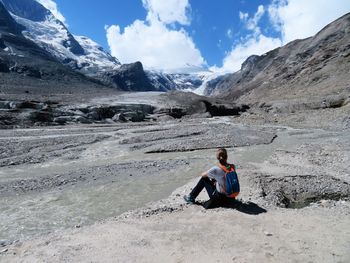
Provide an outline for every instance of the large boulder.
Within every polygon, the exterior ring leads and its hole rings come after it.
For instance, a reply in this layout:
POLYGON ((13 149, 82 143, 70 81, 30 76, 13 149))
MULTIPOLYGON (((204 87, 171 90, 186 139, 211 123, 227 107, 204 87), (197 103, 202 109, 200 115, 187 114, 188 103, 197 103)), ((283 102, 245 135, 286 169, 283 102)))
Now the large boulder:
POLYGON ((113 121, 118 122, 126 122, 127 120, 124 115, 123 113, 118 113, 114 115, 112 119, 113 121))
POLYGON ((127 91, 151 91, 155 89, 146 75, 141 62, 134 62, 136 63, 126 64, 123 65, 115 71, 108 73, 107 74, 115 85, 121 89, 127 91))
POLYGON ((115 114, 115 109, 111 106, 97 106, 99 107, 94 107, 90 108, 90 112, 87 114, 88 118, 94 120, 98 121, 103 120, 109 118, 113 118, 113 117, 115 114))
POLYGON ((123 114, 124 118, 128 121, 135 122, 140 122, 144 121, 146 116, 145 115, 142 111, 131 111, 129 112, 124 112, 123 114))
POLYGON ((221 99, 211 98, 200 96, 196 94, 188 92, 181 92, 173 91, 161 95, 161 97, 166 98, 166 101, 171 101, 174 105, 167 105, 167 107, 162 107, 155 111, 156 114, 166 114, 174 118, 181 118, 186 115, 209 116, 208 113, 211 116, 230 116, 239 115, 249 109, 249 106, 243 104, 239 104, 232 102, 228 100, 221 99))
POLYGON ((29 118, 32 122, 37 123, 49 123, 53 121, 53 116, 51 112, 49 111, 42 110, 38 111, 34 111, 30 113, 30 117, 29 118))

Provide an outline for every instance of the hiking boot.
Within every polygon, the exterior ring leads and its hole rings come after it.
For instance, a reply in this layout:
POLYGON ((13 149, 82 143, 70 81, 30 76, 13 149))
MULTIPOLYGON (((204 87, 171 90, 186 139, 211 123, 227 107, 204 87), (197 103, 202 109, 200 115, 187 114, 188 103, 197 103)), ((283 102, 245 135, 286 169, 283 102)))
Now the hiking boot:
POLYGON ((186 195, 185 194, 184 199, 188 204, 194 204, 195 202, 195 198, 190 195, 186 195))

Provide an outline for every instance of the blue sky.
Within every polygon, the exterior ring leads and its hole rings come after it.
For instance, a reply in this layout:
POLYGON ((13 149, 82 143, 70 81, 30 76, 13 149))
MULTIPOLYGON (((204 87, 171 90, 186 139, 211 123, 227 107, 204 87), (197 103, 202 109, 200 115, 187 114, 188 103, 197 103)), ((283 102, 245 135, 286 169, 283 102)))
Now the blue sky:
POLYGON ((50 9, 66 23, 73 34, 88 36, 108 50, 122 62, 127 63, 138 60, 142 61, 146 68, 152 68, 170 70, 189 65, 206 67, 219 71, 234 71, 239 69, 241 63, 250 55, 255 54, 259 55, 297 38, 304 38, 312 35, 333 20, 350 11, 350 1, 346 0, 236 0, 104 0, 97 1, 87 0, 55 0, 56 6, 52 0, 37 0, 44 4, 50 5, 50 9))

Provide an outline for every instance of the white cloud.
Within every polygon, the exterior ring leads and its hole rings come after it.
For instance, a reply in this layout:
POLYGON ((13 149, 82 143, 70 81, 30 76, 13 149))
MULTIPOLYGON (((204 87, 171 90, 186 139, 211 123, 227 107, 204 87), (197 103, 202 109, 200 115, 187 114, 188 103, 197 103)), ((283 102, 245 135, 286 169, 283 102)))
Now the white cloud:
POLYGON ((248 13, 244 13, 240 12, 239 13, 240 20, 244 22, 247 29, 250 30, 254 31, 256 33, 260 33, 260 29, 258 25, 258 24, 265 12, 265 9, 263 5, 259 5, 258 8, 257 12, 255 13, 253 17, 249 18, 249 17, 248 13))
POLYGON ((349 12, 350 12, 350 0, 306 0, 276 0, 269 6, 268 10, 270 19, 276 29, 282 33, 282 42, 285 44, 293 40, 309 37, 315 34, 332 21, 349 12))
POLYGON ((36 0, 46 8, 51 11, 52 14, 59 20, 64 23, 66 23, 66 20, 62 13, 58 10, 57 4, 52 0, 36 0))
POLYGON ((224 72, 233 72, 240 69, 242 62, 252 54, 260 55, 289 42, 293 40, 309 37, 315 34, 328 24, 343 15, 350 11, 350 0, 339 0, 335 1, 331 0, 274 0, 271 5, 267 8, 268 14, 272 25, 276 31, 281 32, 282 39, 268 37, 262 34, 259 25, 260 20, 266 12, 266 8, 259 6, 257 11, 251 18, 248 13, 239 12, 239 17, 241 21, 245 23, 245 27, 253 33, 244 38, 236 45, 232 49, 224 59, 222 68, 213 68, 214 70, 224 72))
POLYGON ((181 24, 186 25, 190 24, 190 20, 188 14, 188 10, 190 9, 189 0, 165 0, 167 1, 161 0, 142 0, 144 6, 148 11, 148 18, 146 19, 153 21, 155 18, 167 24, 175 23, 176 22, 181 24))
POLYGON ((281 46, 282 43, 280 39, 268 37, 263 35, 260 30, 259 23, 262 17, 265 13, 265 9, 261 4, 254 15, 250 18, 248 13, 239 12, 239 16, 241 21, 245 23, 245 27, 250 31, 252 31, 252 34, 248 34, 246 37, 242 38, 240 42, 232 47, 232 49, 226 56, 223 61, 223 66, 220 68, 216 67, 212 67, 211 70, 224 73, 233 72, 237 71, 241 68, 241 64, 251 55, 261 55, 277 47, 281 46))
POLYGON ((248 13, 244 13, 240 11, 239 14, 240 20, 246 21, 247 20, 249 16, 248 13))
POLYGON ((219 38, 217 45, 218 48, 221 48, 222 42, 221 38, 220 40, 219 38))
POLYGON ((233 31, 230 29, 228 29, 226 33, 226 36, 230 39, 234 38, 233 37, 233 31))
POLYGON ((260 34, 257 38, 252 37, 247 41, 243 43, 236 45, 231 51, 224 59, 222 68, 213 68, 213 70, 223 72, 233 72, 237 71, 241 68, 241 64, 251 55, 261 55, 277 47, 281 46, 281 41, 277 38, 270 38, 260 34))
POLYGON ((172 27, 167 26, 176 22, 182 24, 188 23, 189 19, 185 12, 188 8, 188 1, 180 0, 163 1, 157 0, 143 0, 143 4, 147 9, 148 13, 146 21, 137 20, 122 30, 118 25, 114 25, 106 27, 107 39, 112 55, 116 57, 123 63, 129 63, 137 61, 141 61, 146 68, 152 68, 168 70, 173 70, 177 68, 182 68, 188 65, 195 66, 202 66, 206 64, 200 52, 196 47, 192 39, 184 29, 177 30, 172 27), (178 10, 176 13, 171 10, 178 10))

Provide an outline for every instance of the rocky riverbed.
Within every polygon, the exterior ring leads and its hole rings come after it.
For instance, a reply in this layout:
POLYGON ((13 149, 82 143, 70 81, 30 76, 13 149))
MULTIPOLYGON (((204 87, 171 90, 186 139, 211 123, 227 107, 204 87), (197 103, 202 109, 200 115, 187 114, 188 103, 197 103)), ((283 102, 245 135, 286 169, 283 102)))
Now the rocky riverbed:
POLYGON ((73 102, 64 96, 57 94, 47 99, 41 97, 21 94, 18 98, 14 99, 13 96, 0 94, 0 128, 19 128, 37 126, 54 126, 72 124, 109 124, 131 122, 156 121, 164 121, 189 117, 238 116, 250 107, 243 104, 236 104, 228 101, 204 97, 188 92, 171 92, 167 93, 155 92, 149 92, 127 93, 109 91, 110 95, 107 98, 107 92, 102 96, 95 98, 96 92, 93 92, 88 96, 79 99, 73 102))
MULTIPOLYGON (((194 115, 160 121, 82 124, 69 124, 62 126, 42 126, 25 129, 1 129, 0 140, 1 155, 0 164, 0 261, 42 261, 46 262, 79 261, 128 261, 137 262, 140 256, 144 255, 145 261, 187 261, 195 255, 199 258, 214 259, 224 262, 227 256, 242 262, 284 261, 286 257, 298 261, 312 261, 345 262, 349 259, 350 187, 350 136, 346 128, 326 129, 281 126, 273 122, 248 121, 252 114, 248 113, 242 116, 206 117, 202 115, 194 115), (186 206, 182 198, 196 182, 196 175, 210 168, 215 162, 215 149, 222 146, 228 147, 231 161, 236 163, 241 182, 242 192, 238 201, 229 207, 206 211, 199 206, 186 206), (221 223, 210 231, 205 226, 214 220, 221 223), (219 234, 228 232, 226 227, 234 228, 235 237, 219 234), (215 247, 209 254, 203 251, 207 243, 215 247), (238 244, 233 248, 225 247, 232 243, 238 244), (217 240, 213 245, 210 236, 217 240)), ((206 197, 203 193, 198 201, 205 201, 206 197)))

